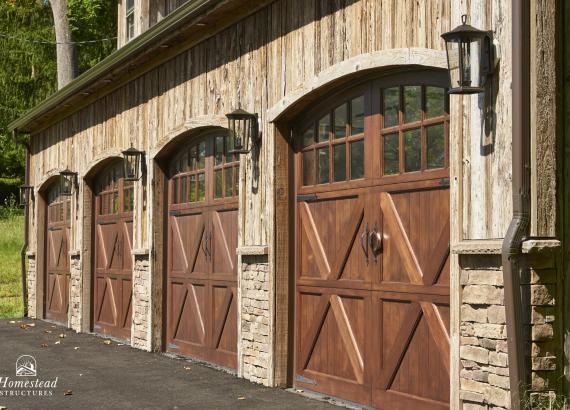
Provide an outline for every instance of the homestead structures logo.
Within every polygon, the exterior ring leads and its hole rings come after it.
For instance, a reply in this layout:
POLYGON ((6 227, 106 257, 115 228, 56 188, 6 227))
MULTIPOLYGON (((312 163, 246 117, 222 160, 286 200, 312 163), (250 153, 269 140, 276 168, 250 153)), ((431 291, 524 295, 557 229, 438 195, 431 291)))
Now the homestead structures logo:
POLYGON ((22 355, 16 361, 16 378, 13 379, 8 376, 0 376, 0 397, 48 397, 53 395, 53 390, 57 387, 58 377, 54 379, 41 379, 37 377, 38 373, 38 368, 36 360, 32 355, 22 355))
POLYGON ((34 357, 29 355, 22 355, 17 359, 16 364, 16 376, 37 376, 37 368, 36 361, 34 357))

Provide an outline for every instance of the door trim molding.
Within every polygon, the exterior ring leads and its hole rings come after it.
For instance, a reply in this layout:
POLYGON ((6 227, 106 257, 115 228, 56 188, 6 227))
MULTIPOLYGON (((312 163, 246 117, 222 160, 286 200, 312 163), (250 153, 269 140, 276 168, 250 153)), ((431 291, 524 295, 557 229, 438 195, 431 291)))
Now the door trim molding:
POLYGON ((402 48, 384 50, 359 55, 331 66, 317 75, 302 83, 295 93, 287 95, 271 108, 267 110, 266 119, 269 122, 283 121, 285 116, 289 119, 292 114, 292 107, 298 104, 311 102, 310 96, 315 96, 323 92, 328 92, 333 84, 336 89, 338 82, 348 83, 354 80, 361 79, 363 74, 381 69, 388 71, 389 69, 407 67, 417 69, 431 69, 436 68, 447 69, 446 51, 424 48, 402 48))

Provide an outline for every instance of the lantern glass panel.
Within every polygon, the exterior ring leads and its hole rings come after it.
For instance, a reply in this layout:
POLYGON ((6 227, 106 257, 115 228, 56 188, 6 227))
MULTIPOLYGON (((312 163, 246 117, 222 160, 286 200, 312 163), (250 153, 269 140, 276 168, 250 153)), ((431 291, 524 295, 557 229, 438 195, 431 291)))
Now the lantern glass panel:
POLYGON ((447 42, 447 54, 451 85, 452 90, 460 88, 477 90, 481 88, 482 83, 481 62, 481 53, 482 37, 467 39, 463 38, 454 39, 447 42))
POLYGON ((60 175, 60 191, 62 195, 67 195, 67 196, 71 195, 72 187, 72 176, 68 174, 62 174, 64 175, 60 175))
POLYGON ((124 175, 126 180, 134 180, 138 179, 138 172, 140 160, 140 156, 137 154, 126 154, 124 160, 124 175))

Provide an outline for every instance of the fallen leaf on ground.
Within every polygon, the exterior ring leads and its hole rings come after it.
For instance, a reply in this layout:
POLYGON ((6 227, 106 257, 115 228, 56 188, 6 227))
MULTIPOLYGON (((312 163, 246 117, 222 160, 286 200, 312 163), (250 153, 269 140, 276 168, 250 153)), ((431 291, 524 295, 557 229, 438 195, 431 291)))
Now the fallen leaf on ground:
POLYGON ((123 346, 126 344, 120 343, 118 343, 117 346, 123 346))
MULTIPOLYGON (((13 320, 9 321, 10 324, 14 324, 17 323, 13 320)), ((0 407, 1 410, 3 408, 1 407, 0 407)), ((3 407, 4 409, 6 408, 4 407, 3 407)))
POLYGON ((107 345, 110 345, 111 344, 111 340, 108 340, 108 339, 103 342, 103 343, 107 345))
POLYGON ((31 327, 33 327, 36 325, 32 323, 27 324, 25 323, 23 324, 21 324, 20 327, 21 328, 25 330, 26 330, 31 327))
POLYGON ((45 333, 51 334, 53 332, 50 330, 45 330, 45 333))
POLYGON ((65 338, 65 334, 61 333, 60 335, 59 333, 59 338, 65 338))
POLYGON ((296 389, 296 392, 298 393, 302 393, 305 391, 301 389, 296 389))
POLYGON ((60 342, 59 340, 54 343, 57 345, 61 344, 61 340, 60 342))
POLYGON ((243 396, 241 396, 236 399, 240 400, 244 400, 247 398, 243 396))
POLYGON ((184 369, 187 370, 191 370, 191 367, 187 366, 184 366, 184 369))
POLYGON ((41 347, 45 347, 43 348, 48 347, 48 344, 44 343, 43 343, 42 342, 41 347))
POLYGON ((4 406, 0 406, 0 410, 5 410, 8 409, 4 406))
POLYGON ((71 395, 73 394, 72 390, 65 390, 64 393, 65 396, 71 395))

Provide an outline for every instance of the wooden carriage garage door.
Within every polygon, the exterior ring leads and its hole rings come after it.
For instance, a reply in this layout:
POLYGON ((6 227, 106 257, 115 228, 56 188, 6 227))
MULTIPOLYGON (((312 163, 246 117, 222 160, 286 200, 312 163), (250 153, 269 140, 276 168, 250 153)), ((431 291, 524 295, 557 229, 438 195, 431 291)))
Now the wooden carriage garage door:
POLYGON ((59 184, 55 184, 49 191, 47 195, 47 242, 46 240, 47 247, 46 251, 47 255, 46 263, 47 267, 45 301, 45 318, 67 325, 67 319, 69 303, 69 280, 70 276, 69 263, 68 246, 70 230, 71 208, 71 197, 62 195, 61 196, 59 184))
POLYGON ((94 331, 123 339, 130 339, 132 313, 131 309, 132 289, 132 252, 133 208, 134 204, 133 183, 124 181, 123 174, 122 161, 117 161, 100 174, 95 183, 96 198, 95 203, 95 268, 94 291, 94 331))
POLYGON ((236 282, 237 266, 237 233, 238 157, 227 152, 231 149, 224 133, 205 136, 184 147, 170 162, 169 177, 167 281, 167 351, 191 356, 229 368, 236 368, 237 338, 236 282))
POLYGON ((307 121, 301 122, 303 131, 296 147, 297 202, 295 381, 296 387, 320 392, 383 409, 449 409, 449 248, 448 121, 446 92, 437 76, 420 74, 377 81, 352 90, 335 101, 328 110, 315 112, 307 121))

